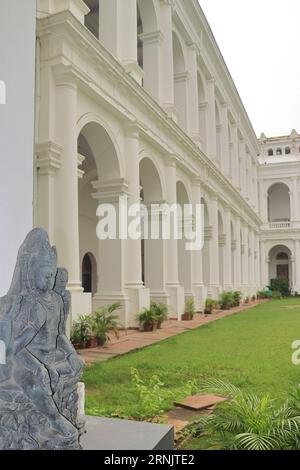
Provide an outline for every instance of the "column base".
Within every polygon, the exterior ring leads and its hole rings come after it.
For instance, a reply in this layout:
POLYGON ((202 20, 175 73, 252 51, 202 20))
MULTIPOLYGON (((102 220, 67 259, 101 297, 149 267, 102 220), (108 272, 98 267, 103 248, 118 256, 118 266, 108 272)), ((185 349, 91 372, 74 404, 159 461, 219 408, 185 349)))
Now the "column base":
POLYGON ((176 285, 166 285, 166 290, 169 298, 170 316, 171 318, 175 318, 179 320, 181 319, 181 315, 184 313, 185 307, 185 295, 184 288, 178 284, 174 284, 176 285))
POLYGON ((209 297, 215 300, 219 300, 219 296, 221 292, 221 287, 218 285, 212 285, 208 287, 208 297, 209 297))
POLYGON ((167 292, 165 291, 154 291, 150 290, 150 300, 159 303, 164 303, 168 305, 169 305, 169 296, 167 292))
POLYGON ((202 284, 200 285, 193 285, 192 288, 193 295, 195 299, 195 307, 197 312, 201 312, 204 310, 205 302, 207 294, 207 288, 202 284))
POLYGON ((84 293, 81 285, 77 285, 77 287, 73 284, 68 285, 68 289, 71 295, 71 303, 69 315, 67 325, 67 334, 70 335, 71 327, 73 322, 77 321, 79 315, 86 315, 92 313, 92 293, 84 293))
POLYGON ((138 327, 139 323, 136 316, 140 313, 143 308, 150 308, 150 289, 146 288, 142 286, 137 286, 135 287, 125 288, 125 292, 129 299, 129 309, 126 313, 126 327, 138 327))

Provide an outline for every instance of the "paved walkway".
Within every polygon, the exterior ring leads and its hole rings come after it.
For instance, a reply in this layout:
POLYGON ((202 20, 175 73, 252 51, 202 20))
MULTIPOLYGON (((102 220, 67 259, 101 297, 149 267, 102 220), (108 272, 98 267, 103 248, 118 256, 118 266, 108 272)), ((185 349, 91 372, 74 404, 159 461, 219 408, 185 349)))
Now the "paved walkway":
POLYGON ((260 300, 226 311, 219 310, 205 317, 203 314, 196 314, 192 321, 179 321, 171 319, 164 322, 161 329, 153 332, 143 332, 135 329, 125 330, 121 330, 118 339, 111 335, 111 340, 103 347, 101 347, 81 350, 77 352, 85 359, 87 365, 97 362, 104 361, 110 358, 125 354, 131 351, 137 350, 158 342, 162 340, 179 334, 183 332, 197 328, 203 325, 231 315, 235 313, 249 309, 268 300, 260 300))

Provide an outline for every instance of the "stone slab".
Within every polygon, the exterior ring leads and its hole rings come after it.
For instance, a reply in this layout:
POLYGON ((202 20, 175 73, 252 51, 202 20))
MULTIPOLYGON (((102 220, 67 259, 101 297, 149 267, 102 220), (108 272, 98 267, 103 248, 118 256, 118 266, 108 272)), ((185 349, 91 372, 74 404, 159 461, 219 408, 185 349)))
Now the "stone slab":
POLYGON ((83 450, 174 450, 174 430, 173 426, 115 419, 91 416, 85 416, 87 433, 81 438, 81 443, 83 450))
POLYGON ((193 395, 186 398, 181 402, 174 402, 175 405, 178 406, 194 410, 199 410, 208 408, 212 407, 212 406, 223 402, 228 400, 228 398, 220 397, 221 396, 212 395, 208 394, 210 395, 193 395))

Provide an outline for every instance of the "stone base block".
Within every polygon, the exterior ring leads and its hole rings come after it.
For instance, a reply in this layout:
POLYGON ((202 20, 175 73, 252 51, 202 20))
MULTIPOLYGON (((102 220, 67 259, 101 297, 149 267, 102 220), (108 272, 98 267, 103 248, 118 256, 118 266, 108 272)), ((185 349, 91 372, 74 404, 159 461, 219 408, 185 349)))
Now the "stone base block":
POLYGON ((87 433, 81 439, 81 443, 83 450, 174 450, 174 430, 173 426, 123 420, 90 416, 85 417, 87 433))

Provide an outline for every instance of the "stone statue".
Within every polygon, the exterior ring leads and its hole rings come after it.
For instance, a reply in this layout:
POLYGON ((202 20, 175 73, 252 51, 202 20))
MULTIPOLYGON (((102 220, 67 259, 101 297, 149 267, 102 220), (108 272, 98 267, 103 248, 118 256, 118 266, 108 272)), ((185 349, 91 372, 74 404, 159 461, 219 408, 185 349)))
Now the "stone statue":
POLYGON ((50 246, 47 233, 41 229, 34 229, 27 236, 19 251, 11 287, 7 295, 0 300, 0 341, 4 341, 6 348, 6 365, 0 365, 0 449, 81 449, 79 439, 85 425, 77 420, 78 401, 77 386, 83 371, 84 365, 66 335, 66 325, 70 302, 70 295, 66 288, 68 277, 66 269, 57 269, 57 256, 55 247, 50 246))

